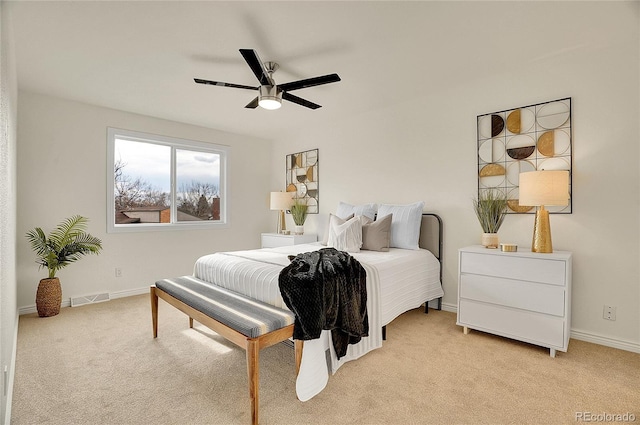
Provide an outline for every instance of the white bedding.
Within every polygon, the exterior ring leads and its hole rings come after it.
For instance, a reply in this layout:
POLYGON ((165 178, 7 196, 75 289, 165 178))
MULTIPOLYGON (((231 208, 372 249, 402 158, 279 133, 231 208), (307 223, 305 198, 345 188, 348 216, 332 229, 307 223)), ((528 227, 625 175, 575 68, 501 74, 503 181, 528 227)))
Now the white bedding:
MULTIPOLYGON (((367 305, 369 321, 369 335, 358 344, 349 346, 346 356, 338 360, 330 342, 330 331, 324 331, 320 339, 316 341, 305 341, 302 362, 296 385, 298 398, 303 401, 310 399, 324 388, 328 379, 328 374, 324 354, 327 349, 331 350, 331 368, 333 374, 345 362, 356 359, 370 351, 382 346, 381 328, 406 311, 418 307, 427 301, 441 297, 443 293, 439 279, 439 262, 428 250, 408 250, 391 248, 389 252, 363 251, 350 254, 360 262, 367 272, 367 305)), ((278 276, 283 267, 291 263, 287 256, 317 250, 325 246, 318 243, 211 254, 199 258, 194 265, 194 277, 232 290, 281 308, 287 309, 280 294, 278 276)))

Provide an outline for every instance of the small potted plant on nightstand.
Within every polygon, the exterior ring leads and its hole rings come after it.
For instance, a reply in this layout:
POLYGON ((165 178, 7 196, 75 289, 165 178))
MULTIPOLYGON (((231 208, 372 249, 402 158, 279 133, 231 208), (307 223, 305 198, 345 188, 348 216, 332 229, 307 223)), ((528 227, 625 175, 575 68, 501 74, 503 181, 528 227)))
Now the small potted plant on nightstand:
POLYGON ((308 206, 304 202, 297 198, 296 197, 293 204, 290 208, 291 214, 295 224, 295 229, 294 234, 301 235, 304 233, 304 223, 306 219, 308 206))
POLYGON ((484 190, 479 194, 478 198, 473 200, 474 211, 479 221, 483 231, 482 240, 482 245, 488 248, 498 248, 499 240, 497 233, 505 218, 507 210, 507 200, 505 195, 501 192, 497 192, 493 190, 484 190))
POLYGON ((39 226, 28 232, 26 236, 37 256, 37 264, 48 269, 48 278, 41 279, 38 286, 36 297, 36 307, 40 317, 47 317, 57 315, 60 311, 62 296, 60 281, 56 276, 57 271, 78 260, 85 254, 98 254, 102 248, 101 240, 85 232, 88 219, 79 215, 75 215, 61 222, 47 237, 39 226))

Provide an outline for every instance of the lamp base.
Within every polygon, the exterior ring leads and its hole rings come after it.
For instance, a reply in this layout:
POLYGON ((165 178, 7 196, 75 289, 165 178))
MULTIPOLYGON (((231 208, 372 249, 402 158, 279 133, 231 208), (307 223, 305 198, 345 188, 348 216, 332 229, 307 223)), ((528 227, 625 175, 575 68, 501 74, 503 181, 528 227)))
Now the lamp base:
POLYGON ((549 216, 549 212, 542 205, 539 210, 536 211, 531 252, 544 253, 553 253, 549 216))
POLYGON ((279 216, 278 227, 278 233, 281 234, 287 234, 286 230, 286 226, 285 215, 284 210, 280 210, 279 216))

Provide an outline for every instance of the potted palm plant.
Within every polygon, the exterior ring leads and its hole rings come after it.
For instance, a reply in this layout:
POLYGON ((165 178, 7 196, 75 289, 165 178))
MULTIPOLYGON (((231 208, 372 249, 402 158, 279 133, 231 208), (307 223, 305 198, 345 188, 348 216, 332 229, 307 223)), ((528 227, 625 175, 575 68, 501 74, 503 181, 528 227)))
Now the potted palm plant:
POLYGON ((53 229, 47 237, 39 226, 25 234, 37 256, 36 263, 48 269, 48 277, 40 280, 36 296, 36 305, 39 316, 43 317, 56 316, 60 311, 62 296, 60 281, 56 276, 57 271, 78 260, 86 254, 98 254, 102 248, 101 240, 87 233, 86 228, 88 219, 78 214, 64 220, 53 229))
POLYGON ((482 240, 482 245, 488 248, 497 248, 499 240, 497 233, 503 222, 507 211, 507 201, 506 197, 502 192, 498 192, 491 190, 484 190, 479 194, 478 198, 473 200, 474 211, 479 221, 483 231, 482 240))
POLYGON ((295 229, 294 233, 300 235, 304 234, 304 223, 306 219, 308 206, 302 201, 296 197, 293 204, 290 208, 290 211, 295 224, 295 229))

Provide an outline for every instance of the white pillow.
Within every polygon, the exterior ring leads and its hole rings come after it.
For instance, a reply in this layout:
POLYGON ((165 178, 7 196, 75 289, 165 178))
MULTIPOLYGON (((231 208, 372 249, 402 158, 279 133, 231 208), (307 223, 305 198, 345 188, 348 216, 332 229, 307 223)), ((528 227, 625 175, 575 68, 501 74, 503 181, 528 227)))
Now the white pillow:
POLYGON ((329 236, 331 220, 333 219, 337 219, 337 224, 341 224, 354 217, 353 213, 344 218, 338 217, 337 216, 330 213, 329 215, 329 219, 327 223, 327 226, 324 233, 323 238, 321 242, 323 245, 327 245, 329 236))
POLYGON ((362 245, 362 223, 359 217, 354 217, 345 222, 338 217, 331 215, 329 230, 328 247, 333 247, 338 250, 349 252, 359 252, 362 245))
POLYGON ((378 216, 383 217, 392 213, 391 236, 390 247, 418 250, 419 248, 418 244, 424 203, 423 201, 405 205, 395 205, 383 204, 378 207, 378 216))
POLYGON ((359 205, 355 206, 344 202, 339 202, 338 206, 336 210, 336 215, 341 218, 346 219, 350 214, 365 216, 374 219, 377 211, 377 204, 373 203, 359 205))

